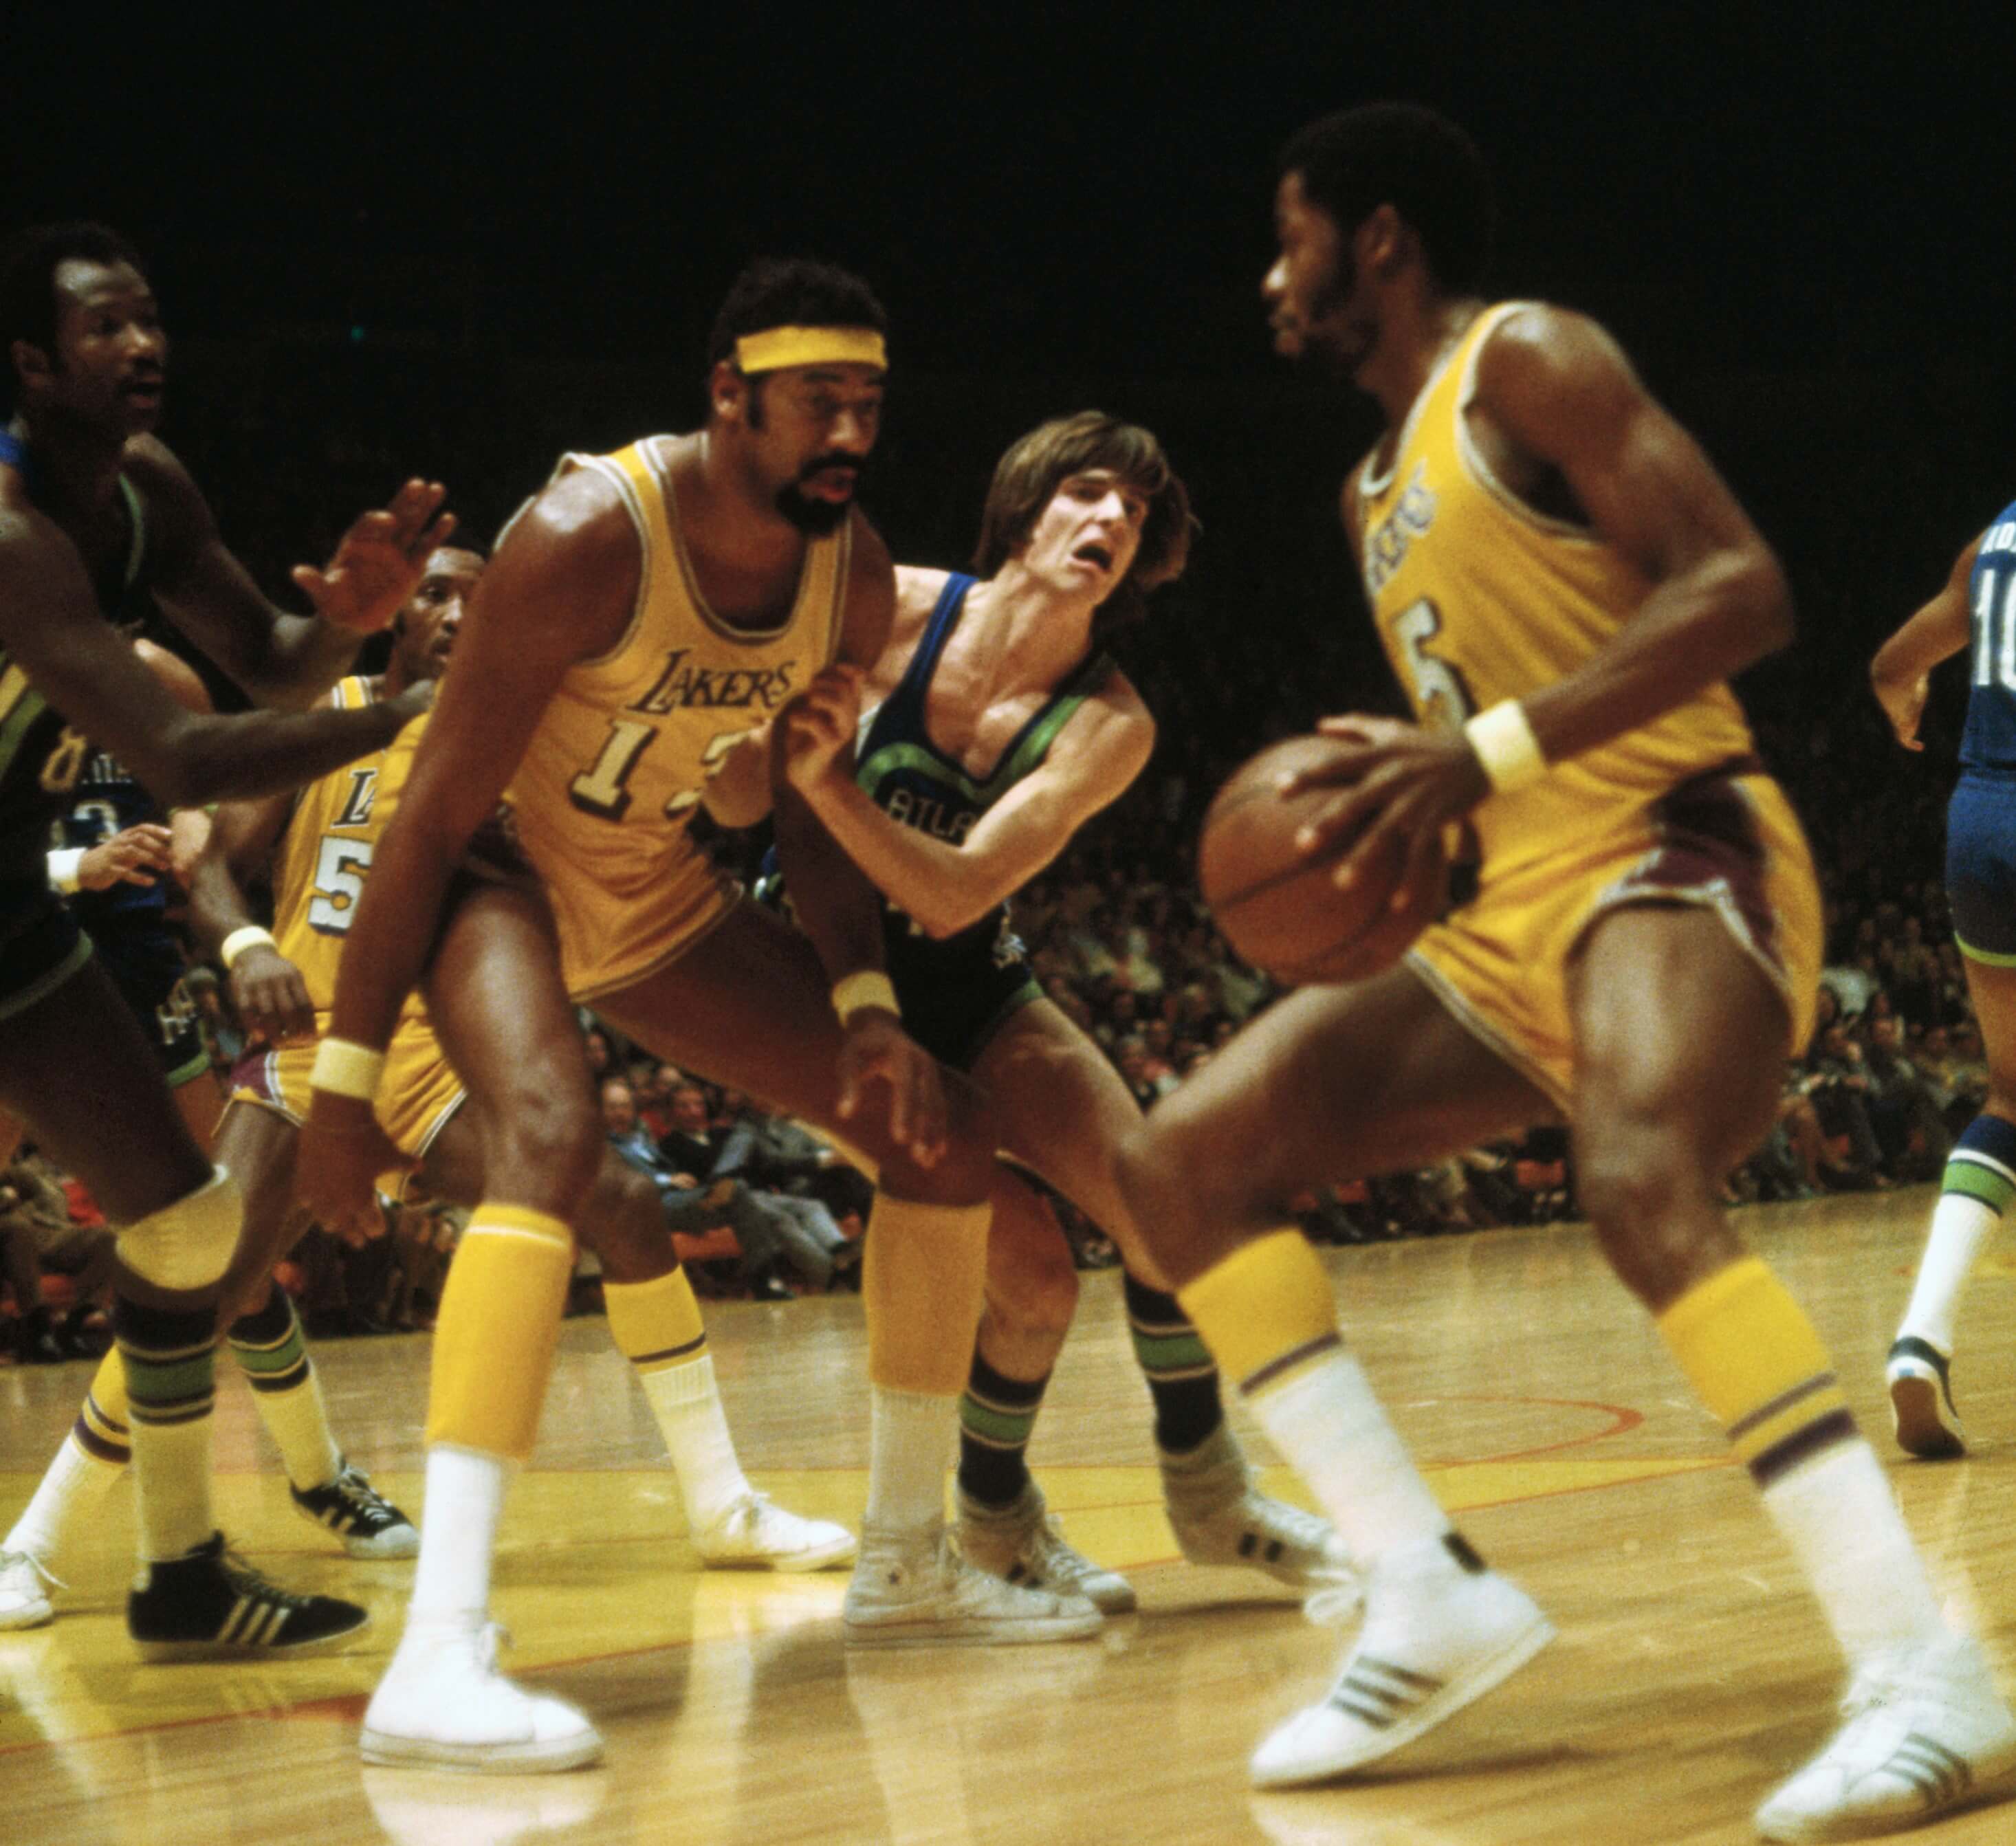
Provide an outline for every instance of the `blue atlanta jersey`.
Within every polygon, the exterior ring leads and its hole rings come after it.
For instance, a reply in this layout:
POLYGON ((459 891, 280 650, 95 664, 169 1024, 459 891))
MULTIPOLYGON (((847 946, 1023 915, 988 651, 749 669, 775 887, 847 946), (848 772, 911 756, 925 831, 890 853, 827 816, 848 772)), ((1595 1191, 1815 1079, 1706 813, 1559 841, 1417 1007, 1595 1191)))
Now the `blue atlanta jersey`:
POLYGON ((1970 580, 1971 689, 1960 750, 1960 761, 1964 768, 2016 772, 2016 502, 2000 513, 1981 542, 1970 580))

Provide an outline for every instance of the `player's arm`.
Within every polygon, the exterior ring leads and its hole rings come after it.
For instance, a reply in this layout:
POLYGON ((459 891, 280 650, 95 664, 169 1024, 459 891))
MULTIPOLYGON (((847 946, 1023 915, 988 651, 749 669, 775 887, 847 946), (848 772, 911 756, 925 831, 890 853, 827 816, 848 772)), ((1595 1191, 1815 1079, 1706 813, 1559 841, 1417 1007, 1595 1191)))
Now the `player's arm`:
POLYGON ((1125 791, 1147 763, 1154 741, 1154 722, 1135 689, 1116 672, 1105 693, 1085 702, 1062 729, 1044 763, 983 814, 962 844, 943 841, 893 820, 834 759, 815 775, 804 759, 792 765, 811 805, 833 838, 888 899, 935 938, 949 936, 973 923, 1029 883, 1059 855, 1079 828, 1125 791))
POLYGON ((409 480, 385 509, 365 513, 351 526, 323 570, 297 566, 293 576, 316 608, 314 616, 290 614, 270 604, 224 542, 205 497, 179 461, 160 442, 143 437, 128 447, 128 472, 140 489, 149 513, 152 585, 178 627, 251 696, 262 703, 298 707, 307 705, 349 669, 362 637, 387 624, 418 582, 427 555, 453 530, 453 516, 437 513, 445 491, 437 484, 409 480))
MULTIPOLYGON (((74 548, 59 527, 15 496, 0 497, 0 645, 26 681, 67 719, 77 733, 119 758, 157 801, 171 807, 296 786, 388 743, 425 700, 404 698, 358 711, 214 715, 186 711, 103 619, 74 548)), ((18 686, 0 695, 8 703, 18 686)))
MULTIPOLYGON (((834 988, 852 977, 885 973, 880 900, 874 888, 826 829, 790 778, 790 755, 814 745, 832 753, 837 732, 851 772, 860 684, 887 646, 895 610, 895 574, 887 548, 865 519, 856 514, 849 583, 836 661, 816 675, 809 688, 786 706, 772 726, 771 784, 776 847, 800 927, 811 941, 834 988)), ((841 1059, 839 1113, 851 1117, 868 1078, 880 1078, 890 1085, 890 1132, 923 1164, 934 1162, 945 1143, 946 1107, 935 1063, 902 1032, 894 1006, 877 1002, 848 1007, 841 1059)))
POLYGON ((283 794, 220 805, 205 846, 189 880, 190 928, 202 952, 225 966, 236 1008, 249 1027, 273 1046, 312 1041, 315 1027, 315 1007, 301 973, 261 927, 246 895, 246 887, 262 873, 293 808, 293 797, 283 794))
POLYGON ((1917 733, 1928 693, 1930 670, 1967 646, 1970 635, 1969 588, 1984 533, 1970 543, 1960 554, 1941 591, 1913 614, 1879 649, 1870 667, 1873 689, 1899 742, 1908 750, 1924 748, 1917 733))

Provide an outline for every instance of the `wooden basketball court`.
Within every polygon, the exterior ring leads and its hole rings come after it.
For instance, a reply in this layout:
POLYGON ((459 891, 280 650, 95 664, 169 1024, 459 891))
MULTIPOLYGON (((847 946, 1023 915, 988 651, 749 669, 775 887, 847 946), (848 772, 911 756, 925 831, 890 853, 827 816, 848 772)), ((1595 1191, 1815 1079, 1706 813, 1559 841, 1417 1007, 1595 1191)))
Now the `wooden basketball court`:
MULTIPOLYGON (((508 1511, 495 1612, 517 1636, 508 1664, 588 1707, 609 1740, 606 1766, 561 1777, 486 1779, 365 1769, 355 1754, 362 1707, 396 1635, 410 1564, 351 1564, 294 1516, 243 1389, 220 1362, 220 1506, 236 1543, 289 1580, 369 1601, 375 1624, 344 1653, 274 1665, 143 1666, 129 1650, 120 1614, 132 1549, 129 1488, 119 1487, 50 1628, 0 1635, 0 1840, 12 1846, 151 1846, 167 1841, 491 1846, 524 1840, 774 1845, 784 1842, 1337 1846, 1708 1846, 1749 1840, 1751 1808, 1831 1729, 1841 1675, 1828 1639, 1716 1430, 1579 1228, 1552 1227, 1339 1251, 1329 1257, 1355 1346, 1465 1531, 1550 1607, 1562 1638, 1517 1679, 1361 1783, 1309 1794, 1254 1795, 1242 1765, 1266 1726, 1323 1689, 1344 1643, 1260 1577, 1182 1565, 1161 1514, 1145 1392, 1132 1362, 1116 1274, 1093 1275, 1032 1451, 1039 1475, 1075 1543, 1136 1577, 1142 1609, 1089 1643, 1047 1647, 848 1653, 837 1624, 844 1578, 697 1573, 646 1408, 597 1319, 568 1322, 540 1448, 508 1511)), ((1931 1196, 1923 1189, 1753 1211, 1746 1222, 1820 1322, 1949 1601, 1986 1638, 2008 1690, 2016 1680, 2016 1250, 1992 1253, 1967 1303, 1956 1383, 1976 1453, 1962 1464, 1905 1463, 1891 1447, 1881 1371, 1931 1196)), ((751 1476, 795 1508, 856 1520, 864 1500, 867 1437, 859 1302, 844 1298, 713 1306, 709 1319, 730 1417, 751 1476)), ((315 1355, 347 1451, 417 1517, 427 1341, 407 1337, 324 1344, 315 1355)), ((21 1507, 90 1377, 83 1366, 0 1371, 0 1524, 21 1507)), ((1957 1845, 2016 1839, 2016 1808, 1971 1812, 1922 1837, 1957 1845)), ((1284 1470, 1269 1485, 1301 1498, 1284 1470)))

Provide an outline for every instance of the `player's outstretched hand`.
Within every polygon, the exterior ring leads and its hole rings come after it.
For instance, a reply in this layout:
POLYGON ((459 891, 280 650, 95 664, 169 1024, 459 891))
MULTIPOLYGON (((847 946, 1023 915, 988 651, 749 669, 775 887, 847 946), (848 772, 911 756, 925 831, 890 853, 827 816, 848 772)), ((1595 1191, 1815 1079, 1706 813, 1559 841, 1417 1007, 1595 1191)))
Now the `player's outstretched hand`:
POLYGON ((80 889, 99 892, 123 882, 149 887, 157 883, 156 873, 171 869, 174 842, 168 826, 146 822, 122 830, 85 851, 77 866, 77 881, 80 889))
POLYGON ((1322 720, 1319 732, 1359 747, 1341 753, 1330 763, 1283 778, 1283 794, 1334 786, 1341 792, 1298 832, 1297 844, 1311 859, 1344 851, 1332 876, 1340 887, 1351 884, 1398 841, 1404 846, 1406 864, 1392 902, 1397 909, 1422 902, 1438 863, 1443 827, 1471 811, 1490 790, 1483 767, 1466 736, 1390 719, 1352 714, 1322 720))
POLYGON ((1921 752, 1924 746, 1918 733, 1929 690, 1929 674, 1906 681, 1876 679, 1873 689, 1899 743, 1907 750, 1921 752))
POLYGON ((859 696, 863 670, 850 664, 834 663, 822 669, 781 716, 785 729, 786 772, 793 786, 801 790, 811 788, 825 775, 856 736, 859 718, 859 696))
POLYGON ((245 1025, 273 1048, 313 1042, 316 1036, 315 1011, 299 969, 274 948, 256 944, 244 949, 235 959, 229 976, 233 1002, 245 1025))
POLYGON ((362 634, 386 628, 419 584, 428 554, 450 538, 457 524, 454 515, 438 512, 446 494, 442 484, 412 479, 400 489, 386 509, 364 513, 344 534, 329 563, 321 570, 307 565, 296 566, 291 575, 322 617, 333 624, 362 634))
POLYGON ((947 1135, 947 1103, 937 1062, 904 1032, 895 1015, 878 1008, 868 1006, 855 1012, 845 1028, 839 1062, 838 1114, 850 1120, 863 1104, 867 1085, 879 1079, 887 1084, 889 1094, 888 1127, 891 1137, 921 1166, 932 1166, 943 1151, 947 1135))
POLYGON ((295 1196, 312 1220, 354 1248, 383 1234, 386 1226, 376 1200, 374 1182, 380 1173, 411 1168, 415 1163, 387 1137, 368 1103, 319 1089, 313 1091, 309 1114, 298 1139, 295 1196))

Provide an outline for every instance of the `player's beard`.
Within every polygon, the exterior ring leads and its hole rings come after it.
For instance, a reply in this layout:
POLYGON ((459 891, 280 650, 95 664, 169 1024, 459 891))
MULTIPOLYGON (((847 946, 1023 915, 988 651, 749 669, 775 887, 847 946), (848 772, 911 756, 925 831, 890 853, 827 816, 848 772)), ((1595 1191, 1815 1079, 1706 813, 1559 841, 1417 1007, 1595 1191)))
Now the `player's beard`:
POLYGON ((851 491, 847 499, 836 502, 808 495, 801 491, 803 483, 827 468, 844 465, 853 474, 857 488, 864 458, 850 455, 841 456, 830 455, 817 458, 776 494, 775 503, 781 515, 798 530, 816 538, 836 531, 849 516, 855 501, 851 491))
POLYGON ((1377 326, 1353 320, 1348 312, 1355 288, 1355 272, 1348 251, 1339 254, 1334 272, 1311 304, 1303 324, 1300 361, 1313 363, 1333 378, 1352 380, 1376 343, 1377 326))

